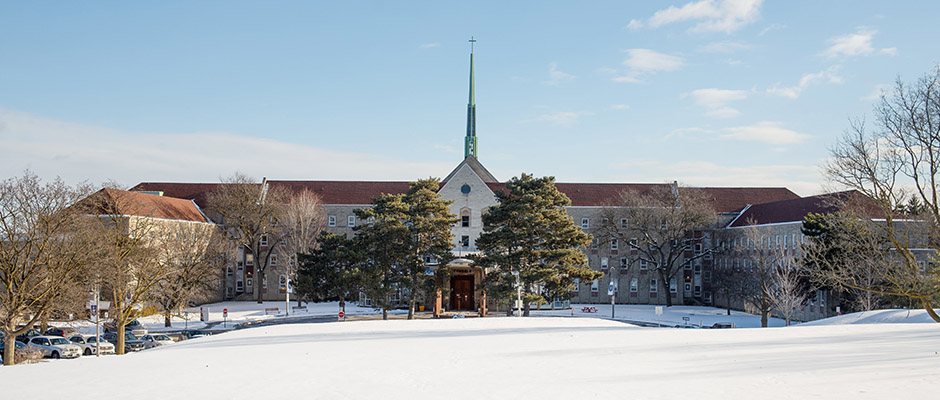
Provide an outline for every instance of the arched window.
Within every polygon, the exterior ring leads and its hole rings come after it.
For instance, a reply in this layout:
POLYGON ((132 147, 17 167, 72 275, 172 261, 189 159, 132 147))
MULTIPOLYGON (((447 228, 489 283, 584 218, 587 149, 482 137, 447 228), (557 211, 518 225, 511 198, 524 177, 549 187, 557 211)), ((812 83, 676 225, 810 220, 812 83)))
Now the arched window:
POLYGON ((470 227, 471 225, 471 212, 470 208, 462 208, 460 211, 461 227, 470 227))

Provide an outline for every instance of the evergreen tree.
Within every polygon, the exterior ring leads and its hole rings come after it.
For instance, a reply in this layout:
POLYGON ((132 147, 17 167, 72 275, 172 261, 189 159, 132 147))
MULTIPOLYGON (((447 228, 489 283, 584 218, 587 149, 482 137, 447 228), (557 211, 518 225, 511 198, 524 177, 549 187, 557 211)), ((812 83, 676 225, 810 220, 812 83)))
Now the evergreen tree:
POLYGON ((363 257, 354 240, 342 235, 331 234, 323 232, 318 239, 319 247, 308 254, 298 254, 298 268, 295 289, 300 297, 316 302, 338 299, 340 304, 340 311, 345 312, 345 301, 359 291, 360 285, 359 267, 363 257))
POLYGON ((512 282, 512 273, 517 271, 522 286, 525 315, 529 315, 529 303, 544 300, 543 288, 549 287, 554 294, 571 291, 574 287, 574 279, 591 281, 603 275, 586 267, 586 258, 581 249, 590 243, 591 237, 582 231, 565 211, 564 207, 570 205, 570 200, 554 186, 554 177, 535 178, 527 174, 512 178, 506 185, 509 192, 496 191, 498 205, 491 207, 483 217, 484 231, 477 241, 477 247, 484 253, 480 259, 481 265, 494 266, 493 271, 487 273, 487 282, 493 291, 505 294, 507 284, 512 282))
POLYGON ((373 300, 375 307, 383 311, 383 319, 388 320, 388 310, 392 308, 391 296, 398 291, 401 280, 402 267, 410 253, 411 232, 407 224, 409 209, 403 194, 384 194, 373 199, 373 207, 354 210, 357 217, 368 222, 355 227, 357 241, 364 254, 364 261, 361 271, 363 287, 367 296, 373 300))
POLYGON ((459 220, 449 209, 451 202, 442 199, 438 193, 439 181, 430 178, 411 183, 410 189, 403 199, 407 206, 407 224, 411 240, 402 244, 409 246, 405 259, 401 264, 401 286, 410 292, 408 319, 413 319, 420 289, 427 288, 433 291, 435 289, 434 281, 426 272, 426 257, 437 259, 439 265, 446 265, 451 257, 453 235, 450 228, 459 220))

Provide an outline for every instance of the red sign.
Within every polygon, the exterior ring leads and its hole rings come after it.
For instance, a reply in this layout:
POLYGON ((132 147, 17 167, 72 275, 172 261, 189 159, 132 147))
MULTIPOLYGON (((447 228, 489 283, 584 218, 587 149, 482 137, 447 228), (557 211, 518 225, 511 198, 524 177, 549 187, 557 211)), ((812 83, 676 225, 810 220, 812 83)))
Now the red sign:
POLYGON ((224 308, 223 311, 223 317, 227 317, 227 308, 224 308))
POLYGON ((338 313, 338 317, 340 318, 344 318, 345 314, 345 313, 341 311, 338 313))

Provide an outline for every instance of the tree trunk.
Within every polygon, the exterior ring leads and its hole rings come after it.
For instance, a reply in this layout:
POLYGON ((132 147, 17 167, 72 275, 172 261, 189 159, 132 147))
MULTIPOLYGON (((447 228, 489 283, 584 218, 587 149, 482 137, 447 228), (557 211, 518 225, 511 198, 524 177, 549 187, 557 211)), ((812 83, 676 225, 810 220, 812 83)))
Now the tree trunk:
POLYGON ((164 319, 165 327, 170 327, 172 326, 171 321, 171 313, 168 308, 164 313, 164 319))
POLYGON ((666 306, 671 308, 672 304, 672 297, 668 287, 669 283, 666 278, 664 273, 661 270, 659 274, 660 278, 660 281, 664 290, 662 292, 666 298, 666 306))
POLYGON ((507 317, 512 317, 514 312, 513 301, 511 298, 508 303, 506 314, 507 317))
POLYGON ((16 337, 12 333, 3 337, 4 346, 3 357, 3 365, 14 365, 15 361, 15 341, 16 337))
POLYGON ((412 290, 411 299, 410 297, 409 303, 410 303, 408 316, 407 319, 410 320, 414 319, 416 303, 417 299, 417 295, 415 290, 412 290))
POLYGON ((345 300, 344 296, 341 296, 339 301, 340 311, 344 313, 345 316, 345 300))
POLYGON ((255 285, 257 304, 263 304, 263 295, 262 291, 264 286, 264 271, 258 268, 257 275, 255 281, 255 285))
POLYGON ((388 320, 388 310, 385 308, 383 308, 383 320, 388 320))
POLYGON ((120 355, 124 355, 126 353, 125 348, 125 328, 124 322, 122 317, 121 321, 115 320, 117 338, 117 342, 115 345, 116 349, 116 354, 120 355))
POLYGON ((530 314, 530 304, 529 302, 525 302, 523 305, 523 316, 528 317, 530 314))
POLYGON ((940 315, 937 314, 933 308, 931 302, 927 299, 922 297, 921 302, 923 307, 930 317, 936 322, 940 323, 940 315))

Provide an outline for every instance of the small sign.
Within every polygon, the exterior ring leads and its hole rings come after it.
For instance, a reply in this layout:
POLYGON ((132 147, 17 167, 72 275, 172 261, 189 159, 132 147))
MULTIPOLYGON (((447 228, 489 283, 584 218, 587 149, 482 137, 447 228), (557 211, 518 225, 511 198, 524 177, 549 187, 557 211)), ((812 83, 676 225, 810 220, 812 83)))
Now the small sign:
POLYGON ((223 311, 223 318, 227 318, 227 308, 224 308, 223 311))
POLYGON ((615 286, 614 281, 609 282, 608 295, 611 296, 613 295, 615 290, 615 286))
POLYGON ((656 315, 662 315, 663 313, 663 307, 661 306, 657 306, 656 308, 655 306, 655 311, 656 315))
POLYGON ((340 318, 344 318, 345 317, 345 313, 341 311, 338 313, 338 317, 340 318))
POLYGON ((685 317, 682 317, 683 321, 689 321, 690 319, 691 318, 687 316, 683 316, 685 317))
POLYGON ((93 304, 91 305, 90 306, 90 310, 92 314, 92 315, 97 314, 98 310, 98 308, 97 304, 93 304))

